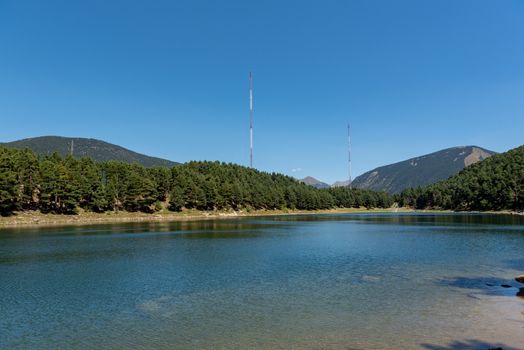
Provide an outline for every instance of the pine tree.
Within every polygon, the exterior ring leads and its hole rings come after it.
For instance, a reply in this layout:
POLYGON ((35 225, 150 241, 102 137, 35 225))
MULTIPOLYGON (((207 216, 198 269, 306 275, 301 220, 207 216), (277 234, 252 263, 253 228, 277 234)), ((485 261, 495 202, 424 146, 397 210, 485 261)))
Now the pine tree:
POLYGON ((16 173, 14 170, 14 153, 4 148, 0 148, 0 215, 4 216, 11 214, 16 207, 17 199, 19 196, 19 190, 16 173))

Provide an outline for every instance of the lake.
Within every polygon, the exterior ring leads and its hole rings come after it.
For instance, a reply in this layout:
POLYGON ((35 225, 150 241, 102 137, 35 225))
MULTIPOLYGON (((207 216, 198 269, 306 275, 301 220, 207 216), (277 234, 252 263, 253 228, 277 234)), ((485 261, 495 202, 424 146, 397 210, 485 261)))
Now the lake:
POLYGON ((524 349, 524 299, 518 296, 520 285, 512 279, 524 271, 524 217, 515 216, 468 214, 343 214, 333 215, 266 217, 160 223, 144 223, 46 228, 0 229, 0 349, 275 349, 486 349, 497 344, 505 349, 524 349))

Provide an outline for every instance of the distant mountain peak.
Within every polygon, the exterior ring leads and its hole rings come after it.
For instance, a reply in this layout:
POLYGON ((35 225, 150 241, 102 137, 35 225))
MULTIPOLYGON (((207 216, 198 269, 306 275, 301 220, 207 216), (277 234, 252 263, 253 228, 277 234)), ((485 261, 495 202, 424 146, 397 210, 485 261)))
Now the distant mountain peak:
POLYGON ((147 167, 158 166, 165 166, 170 167, 179 163, 168 160, 149 156, 132 151, 123 147, 100 140, 90 138, 51 136, 39 136, 41 137, 28 138, 0 144, 3 146, 21 149, 28 148, 40 155, 49 155, 56 152, 63 156, 71 154, 71 146, 73 143, 73 156, 77 158, 89 157, 97 161, 117 160, 129 163, 136 163, 147 167))
POLYGON ((305 178, 301 179, 301 181, 306 182, 320 182, 319 180, 311 176, 306 176, 305 178))
POLYGON ((314 187, 319 188, 327 188, 331 187, 327 184, 313 177, 309 176, 299 180, 301 182, 314 187))

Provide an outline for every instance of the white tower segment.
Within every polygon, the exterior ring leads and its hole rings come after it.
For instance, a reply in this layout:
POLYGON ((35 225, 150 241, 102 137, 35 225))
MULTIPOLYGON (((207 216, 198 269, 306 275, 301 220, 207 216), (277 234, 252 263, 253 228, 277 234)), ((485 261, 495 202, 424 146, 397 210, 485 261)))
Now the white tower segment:
POLYGON ((253 165, 253 99, 252 76, 251 71, 249 75, 250 93, 250 167, 254 166, 253 165))
POLYGON ((351 135, 350 130, 351 132, 350 125, 348 122, 348 187, 351 188, 352 188, 352 184, 351 167, 351 135))

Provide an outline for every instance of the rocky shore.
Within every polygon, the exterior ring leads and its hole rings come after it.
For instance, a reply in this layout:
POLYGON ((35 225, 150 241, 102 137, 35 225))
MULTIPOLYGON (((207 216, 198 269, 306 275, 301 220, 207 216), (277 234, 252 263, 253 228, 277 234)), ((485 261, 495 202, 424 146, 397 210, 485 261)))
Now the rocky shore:
POLYGON ((392 212, 416 212, 410 209, 385 209, 346 208, 342 209, 320 210, 309 211, 295 210, 264 210, 242 211, 209 211, 187 210, 179 212, 164 211, 150 214, 138 212, 108 212, 104 213, 82 212, 75 215, 51 214, 46 214, 36 211, 17 212, 13 215, 6 217, 0 217, 0 228, 19 227, 69 226, 72 225, 80 225, 103 224, 134 222, 160 222, 217 219, 224 219, 238 217, 273 216, 290 215, 305 215, 328 214, 351 213, 369 213, 392 212))
MULTIPOLYGON (((335 214, 350 213, 452 213, 452 211, 434 210, 414 210, 410 208, 367 209, 365 208, 337 208, 339 209, 319 210, 314 210, 310 211, 302 210, 249 210, 231 211, 209 211, 187 210, 179 212, 163 211, 155 213, 129 212, 122 211, 114 212, 97 213, 80 211, 79 213, 74 215, 54 214, 44 214, 38 211, 33 211, 15 212, 13 215, 5 217, 0 216, 0 228, 19 227, 69 226, 74 225, 109 224, 113 223, 140 222, 157 222, 218 219, 237 217, 297 215, 335 214)), ((498 212, 485 212, 485 214, 520 215, 524 215, 523 212, 500 211, 498 212)), ((476 214, 482 212, 470 212, 476 214)))

